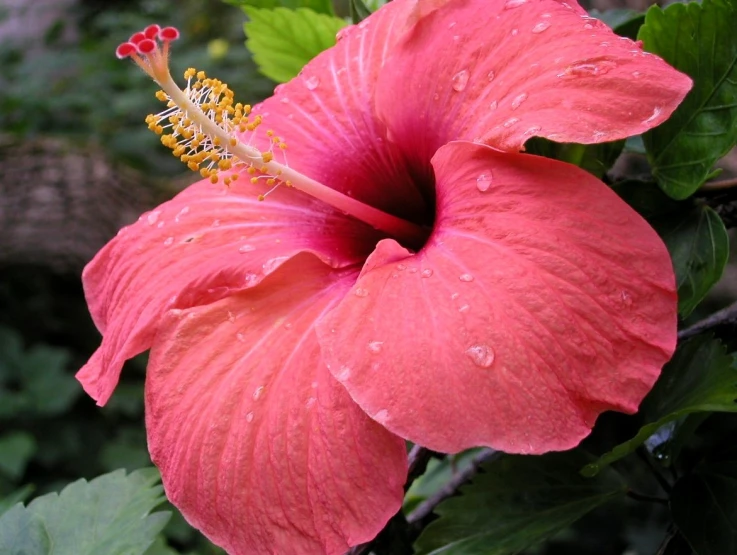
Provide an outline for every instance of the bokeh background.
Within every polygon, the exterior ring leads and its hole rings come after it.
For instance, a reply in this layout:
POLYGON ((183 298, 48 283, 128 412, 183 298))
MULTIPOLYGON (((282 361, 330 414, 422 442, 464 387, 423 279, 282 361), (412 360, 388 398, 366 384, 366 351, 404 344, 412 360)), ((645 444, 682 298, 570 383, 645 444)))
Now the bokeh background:
MULTIPOLYGON (((244 12, 219 0, 0 0, 0 287, 0 498, 31 484, 33 495, 58 490, 78 477, 90 478, 121 467, 130 470, 150 465, 143 423, 143 385, 146 356, 130 361, 110 404, 101 409, 85 396, 73 376, 98 345, 99 335, 87 314, 80 277, 84 265, 119 228, 135 220, 139 214, 178 192, 194 179, 143 124, 144 115, 159 109, 154 84, 130 62, 117 60, 113 54, 117 44, 152 21, 179 27, 184 37, 176 44, 172 61, 175 76, 191 65, 228 82, 242 102, 256 102, 271 93, 274 83, 259 75, 244 45, 244 12)), ((617 515, 596 515, 585 522, 587 533, 576 536, 577 553, 624 553, 628 535, 641 534, 639 545, 646 546, 652 535, 653 551, 659 541, 658 522, 641 522, 641 530, 616 527, 617 515)), ((206 554, 219 552, 175 514, 166 530, 167 541, 177 552, 206 554)), ((734 268, 728 268, 727 278, 696 317, 733 299, 734 268)), ((617 7, 646 8, 646 0, 598 0, 587 7, 603 10, 617 7)))

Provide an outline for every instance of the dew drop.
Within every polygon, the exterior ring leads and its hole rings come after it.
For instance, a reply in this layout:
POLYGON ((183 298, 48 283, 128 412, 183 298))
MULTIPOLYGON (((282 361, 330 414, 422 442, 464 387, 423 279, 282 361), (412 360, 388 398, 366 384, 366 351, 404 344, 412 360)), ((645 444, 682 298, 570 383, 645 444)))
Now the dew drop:
POLYGON ((466 273, 459 275, 459 280, 465 282, 471 282, 475 279, 474 278, 471 274, 466 273))
POLYGON ((508 128, 515 124, 515 123, 519 122, 519 118, 509 118, 509 119, 503 123, 503 127, 508 128))
POLYGON ((489 106, 489 109, 492 110, 496 110, 498 106, 498 102, 496 101, 492 101, 489 106))
POLYGON ((482 174, 477 177, 476 183, 477 189, 481 192, 487 192, 491 185, 492 181, 492 177, 491 172, 487 174, 482 174))
POLYGON ((262 266, 265 273, 270 273, 272 272, 285 261, 289 259, 289 257, 276 257, 265 262, 262 266))
POLYGON ((560 78, 569 78, 593 76, 604 75, 618 66, 615 62, 603 60, 596 63, 580 63, 569 66, 561 73, 556 76, 560 78))
POLYGON ((259 386, 254 390, 253 395, 252 394, 254 400, 258 400, 261 396, 264 390, 264 386, 259 386))
POLYGON ((475 365, 484 368, 489 368, 493 363, 495 359, 495 354, 492 348, 485 344, 480 343, 473 345, 466 350, 466 354, 475 365))
POLYGON ((164 241, 164 245, 168 246, 174 243, 174 238, 173 237, 169 237, 164 241))
POLYGON ((162 211, 158 210, 154 210, 156 211, 153 211, 147 215, 147 221, 149 225, 154 225, 157 221, 162 211))
POLYGON ((358 297, 367 297, 369 293, 367 289, 361 288, 359 287, 354 290, 354 295, 358 297))
POLYGON ((452 81, 452 87, 455 91, 460 92, 465 89, 469 79, 469 72, 466 70, 461 70, 453 76, 452 81))
POLYGON ((542 21, 544 22, 540 22, 533 27, 532 32, 532 33, 537 34, 541 33, 548 29, 551 25, 551 23, 547 21, 542 21))
POLYGON ((519 32, 516 28, 512 30, 511 33, 512 36, 516 36, 518 33, 519 32))
POLYGON ((511 104, 512 109, 514 110, 518 108, 528 97, 528 93, 522 93, 514 98, 511 104))
POLYGON ((159 221, 157 225, 155 226, 160 229, 161 228, 165 225, 165 222, 163 221, 159 221))
POLYGON ((370 352, 375 353, 379 353, 381 350, 384 342, 382 341, 372 341, 368 343, 367 347, 370 352))
POLYGON ((254 418, 254 413, 252 412, 248 412, 245 418, 248 423, 252 422, 254 418))
POLYGON ((631 294, 627 291, 623 290, 620 295, 623 304, 628 307, 632 305, 632 299, 631 294))
POLYGON ((375 414, 374 418, 377 422, 381 424, 385 424, 388 420, 389 418, 389 414, 387 410, 386 409, 382 409, 375 414))
POLYGON ((641 76, 641 72, 637 71, 633 71, 631 75, 636 78, 639 78, 641 76))
POLYGON ((417 267, 413 267, 408 271, 413 274, 414 274, 418 272, 418 268, 417 267))
POLYGON ((181 217, 187 214, 190 210, 189 206, 185 206, 185 207, 181 209, 179 213, 175 216, 175 222, 179 222, 181 217))
POLYGON ((454 292, 451 296, 451 300, 455 300, 459 298, 460 296, 461 295, 457 292, 454 292))
POLYGON ((339 41, 343 39, 353 27, 353 25, 349 25, 349 26, 344 27, 337 32, 336 35, 336 41, 339 41))
POLYGON ((644 124, 649 124, 651 123, 659 117, 662 111, 662 108, 656 106, 651 116, 642 122, 644 124))
POLYGON ((305 86, 306 86, 308 90, 315 90, 319 85, 320 81, 318 76, 314 75, 309 78, 305 80, 305 86))
POLYGON ((487 78, 489 82, 493 81, 495 77, 495 72, 492 70, 487 73, 487 78))
POLYGON ((434 272, 432 271, 434 270, 427 268, 429 269, 426 269, 422 270, 421 274, 420 274, 422 278, 428 278, 432 276, 434 272))
POLYGON ((219 227, 221 225, 221 221, 218 219, 215 219, 211 225, 213 227, 219 227))
POLYGON ((288 104, 290 101, 288 97, 285 96, 280 99, 280 102, 284 104, 288 104))
POLYGON ((344 365, 342 366, 341 366, 340 370, 337 375, 337 379, 341 381, 348 380, 350 377, 352 372, 350 367, 344 365))
POLYGON ((288 322, 284 324, 284 328, 288 330, 291 329, 292 329, 293 325, 292 323, 288 322))
POLYGON ((255 250, 255 247, 252 245, 246 244, 241 246, 240 246, 238 250, 240 253, 244 253, 251 252, 255 250))
POLYGON ((245 283, 248 284, 255 281, 258 276, 254 273, 250 273, 250 272, 245 274, 244 279, 245 283))
POLYGON ((504 9, 507 10, 516 8, 523 5, 528 1, 526 0, 507 0, 504 5, 504 9))
POLYGON ((406 265, 401 263, 397 265, 397 270, 402 271, 406 269, 406 265))
POLYGON ((584 25, 584 29, 587 30, 591 30, 593 29, 593 25, 587 23, 587 24, 584 25))
POLYGON ((244 334, 240 333, 238 333, 237 332, 236 337, 239 342, 244 342, 245 344, 245 338, 244 334))
POLYGON ((311 397, 305 402, 305 408, 309 410, 315 403, 317 398, 311 397))
POLYGON ((461 314, 462 313, 468 312, 470 309, 470 305, 466 304, 465 304, 458 308, 458 310, 461 314))

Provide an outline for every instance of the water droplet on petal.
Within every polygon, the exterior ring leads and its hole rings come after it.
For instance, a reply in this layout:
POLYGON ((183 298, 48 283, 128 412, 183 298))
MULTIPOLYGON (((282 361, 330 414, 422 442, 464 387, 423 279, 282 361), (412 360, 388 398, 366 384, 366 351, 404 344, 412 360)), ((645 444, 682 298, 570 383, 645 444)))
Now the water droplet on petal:
POLYGON ((642 122, 642 123, 646 125, 651 123, 659 117, 662 111, 662 107, 655 107, 655 108, 651 116, 642 122))
POLYGON ((276 257, 265 262, 262 266, 265 273, 270 273, 272 272, 285 261, 289 259, 289 257, 276 257))
POLYGON ((221 225, 221 221, 218 219, 215 219, 211 225, 213 227, 219 227, 221 225))
POLYGON ((508 128, 520 121, 519 118, 513 118, 509 118, 509 119, 503 123, 503 127, 508 128))
POLYGON ((378 411, 374 417, 374 420, 381 424, 385 424, 388 420, 389 418, 389 414, 387 410, 385 409, 381 409, 383 410, 378 411))
POLYGON ((638 78, 641 76, 641 72, 637 71, 633 71, 631 74, 633 77, 638 78))
POLYGON ((254 418, 254 413, 252 412, 248 412, 245 418, 248 423, 252 422, 254 418))
POLYGON ((241 246, 240 246, 238 250, 240 253, 244 253, 251 252, 255 250, 255 247, 252 245, 246 244, 241 246))
POLYGON ((587 24, 584 25, 584 29, 586 30, 590 30, 593 29, 593 25, 587 23, 587 24))
POLYGON ((309 78, 305 80, 305 86, 306 86, 308 90, 314 90, 319 86, 320 80, 318 76, 314 75, 309 78))
POLYGON ((347 380, 350 378, 351 374, 351 368, 347 366, 343 365, 344 366, 341 366, 340 370, 337 376, 337 379, 341 381, 347 380))
POLYGON ((157 221, 161 213, 161 211, 160 210, 156 210, 151 212, 147 215, 147 221, 149 225, 154 225, 157 221))
POLYGON ((402 271, 406 269, 406 265, 401 263, 397 265, 397 269, 400 271, 402 271))
POLYGON ((507 0, 504 5, 504 9, 507 10, 511 9, 516 8, 523 5, 528 1, 526 0, 507 0))
POLYGON ((452 81, 452 87, 455 91, 460 92, 465 89, 469 79, 469 72, 466 70, 461 70, 453 76, 452 81))
POLYGON ((528 97, 528 93, 522 93, 515 97, 512 102, 511 106, 513 110, 517 109, 528 97))
POLYGON ((336 41, 339 41, 343 39, 354 26, 353 25, 349 25, 349 26, 344 27, 337 32, 336 35, 336 41))
POLYGON ((548 29, 551 25, 551 23, 546 21, 537 24, 533 27, 532 32, 532 33, 537 34, 541 33, 548 29))
POLYGON ((180 211, 175 217, 175 222, 179 222, 181 217, 187 214, 190 210, 189 206, 184 206, 180 211))
POLYGON ((466 350, 466 354, 475 365, 484 368, 489 368, 493 363, 495 359, 495 354, 492 348, 485 344, 474 344, 466 350))
POLYGON ((280 102, 284 104, 288 104, 290 101, 288 97, 285 96, 280 99, 280 102))
POLYGON ((174 242, 174 238, 173 237, 169 237, 164 241, 164 245, 168 246, 172 244, 174 242))
POLYGON ((517 28, 516 28, 512 30, 511 33, 512 36, 516 36, 518 33, 519 32, 517 28))
POLYGON ((623 290, 620 295, 623 304, 628 307, 632 305, 632 299, 631 294, 627 291, 623 290))
POLYGON ((372 341, 368 343, 368 350, 373 353, 379 353, 381 350, 382 346, 384 342, 382 341, 372 341))
POLYGON ((493 71, 489 71, 487 74, 487 78, 489 82, 493 81, 495 77, 495 72, 493 71))
POLYGON ((240 333, 237 333, 236 337, 239 342, 245 342, 245 338, 244 334, 240 333))
POLYGON ((292 329, 293 325, 292 323, 288 322, 284 324, 284 328, 288 330, 291 329, 292 329))
POLYGON ((369 293, 367 289, 361 288, 359 287, 354 290, 354 295, 358 297, 367 297, 369 293))
POLYGON ((455 300, 460 297, 460 294, 458 292, 454 292, 451 296, 451 299, 454 300, 455 300))
POLYGON ((305 408, 309 410, 315 403, 317 398, 311 397, 305 402, 305 408))
POLYGON ((498 106, 498 102, 496 101, 492 101, 489 106, 489 109, 492 110, 496 110, 498 106))
POLYGON ((465 282, 472 282, 474 279, 473 275, 466 273, 459 275, 459 280, 465 282))
POLYGON ((458 308, 458 311, 461 313, 469 312, 467 311, 470 310, 470 305, 466 304, 465 304, 458 308))
POLYGON ((160 229, 161 228, 165 225, 165 222, 163 221, 159 221, 156 226, 156 227, 160 229))
POLYGON ((254 400, 258 400, 261 396, 264 390, 264 386, 259 386, 254 390, 253 394, 253 398, 254 400))
POLYGON ((480 192, 484 192, 488 191, 491 185, 492 181, 492 177, 491 172, 487 174, 483 174, 479 175, 476 181, 477 188, 480 192))
POLYGON ((569 78, 593 76, 603 75, 617 67, 616 62, 604 60, 602 60, 595 63, 579 63, 569 66, 561 73, 556 76, 560 78, 569 78))
POLYGON ((433 270, 428 268, 429 269, 426 269, 422 270, 421 275, 422 278, 428 278, 432 276, 433 274, 433 270))

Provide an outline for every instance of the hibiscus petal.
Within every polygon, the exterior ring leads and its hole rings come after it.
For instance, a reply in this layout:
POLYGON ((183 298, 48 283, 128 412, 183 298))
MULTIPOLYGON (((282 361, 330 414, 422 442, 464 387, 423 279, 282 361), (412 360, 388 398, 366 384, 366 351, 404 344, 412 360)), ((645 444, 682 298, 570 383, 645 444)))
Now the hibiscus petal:
POLYGON ((552 0, 473 0, 449 3, 423 19, 396 46, 380 75, 375 106, 394 140, 408 143, 407 151, 428 160, 439 147, 452 139, 481 141, 504 150, 518 151, 530 136, 541 136, 562 142, 592 143, 615 140, 643 132, 665 121, 690 89, 691 80, 655 56, 644 52, 632 40, 617 36, 600 21, 588 16, 573 0, 569 3, 552 0), (407 101, 398 101, 399 90, 407 101))
POLYGON ((77 375, 85 389, 101 406, 107 401, 116 385, 123 362, 150 347, 162 313, 171 308, 186 308, 210 302, 253 286, 288 258, 302 251, 318 252, 324 262, 336 267, 348 266, 364 259, 379 237, 370 227, 335 212, 330 208, 293 189, 279 189, 264 202, 257 201, 258 192, 251 183, 225 186, 203 181, 190 187, 173 199, 141 217, 138 222, 122 230, 93 260, 85 269, 83 279, 88 303, 95 323, 104 335, 101 346, 77 375))
POLYGON ((452 452, 480 444, 510 452, 534 453, 571 448, 588 434, 598 414, 608 409, 633 413, 676 347, 676 301, 674 277, 666 247, 646 222, 601 182, 574 166, 530 155, 501 153, 483 145, 456 141, 441 148, 433 159, 438 186, 438 215, 435 229, 427 245, 414 256, 390 239, 382 241, 367 262, 354 289, 318 326, 318 333, 330 370, 367 413, 398 435, 435 450, 452 452))
POLYGON ((151 353, 146 384, 147 427, 150 453, 161 471, 167 495, 192 524, 233 555, 252 553, 306 554, 317 553, 337 554, 374 537, 401 505, 407 468, 405 443, 373 421, 352 401, 343 387, 331 377, 323 363, 314 330, 315 320, 340 299, 355 280, 357 271, 332 271, 310 254, 302 254, 288 261, 259 287, 203 307, 168 312, 151 353))
POLYGON ((432 191, 419 191, 417 172, 427 171, 427 164, 414 168, 408 168, 400 150, 386 140, 386 128, 374 114, 374 90, 379 71, 397 41, 412 25, 448 0, 395 0, 357 25, 341 30, 336 46, 322 53, 306 65, 298 77, 288 83, 277 86, 274 96, 256 106, 254 111, 265 118, 256 142, 264 149, 270 143, 264 132, 269 127, 287 142, 289 164, 302 173, 326 185, 382 210, 404 217, 416 218, 418 214, 427 214, 429 224, 432 214, 432 191))

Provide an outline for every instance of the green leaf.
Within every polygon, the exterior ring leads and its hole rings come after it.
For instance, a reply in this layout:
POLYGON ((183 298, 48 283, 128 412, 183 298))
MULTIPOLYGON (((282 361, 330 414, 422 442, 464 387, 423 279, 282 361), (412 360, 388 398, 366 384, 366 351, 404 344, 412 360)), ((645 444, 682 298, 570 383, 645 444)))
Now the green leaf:
POLYGON ((425 529, 415 545, 416 554, 491 555, 516 554, 568 526, 593 509, 625 494, 626 489, 614 472, 603 473, 593 480, 580 477, 578 469, 589 457, 577 451, 538 456, 509 456, 481 467, 485 472, 477 474, 472 484, 461 488, 461 496, 448 499, 437 507, 436 512, 440 517, 425 529))
POLYGON ((654 5, 647 13, 645 22, 638 36, 644 43, 645 49, 662 57, 671 65, 690 76, 694 81, 694 87, 668 121, 644 135, 644 140, 654 175, 665 192, 674 198, 683 199, 694 193, 710 175, 714 163, 731 149, 737 140, 737 34, 735 28, 737 9, 733 3, 726 0, 704 0, 703 3, 673 4, 664 10, 654 5))
POLYGON ((666 244, 671 255, 676 276, 680 315, 685 318, 689 315, 721 277, 729 257, 729 235, 719 215, 708 206, 700 205, 676 217, 670 216, 661 223, 655 221, 654 225, 666 244))
POLYGON ((118 471, 98 477, 91 481, 79 480, 65 487, 60 494, 52 493, 35 499, 26 507, 20 504, 16 505, 0 517, 0 553, 8 555, 142 555, 151 546, 169 518, 169 513, 161 512, 149 513, 164 500, 157 470, 149 468, 136 471, 126 476, 125 471, 118 471))
POLYGON ((621 141, 608 142, 589 145, 570 143, 558 143, 536 136, 525 143, 525 149, 527 153, 546 157, 570 163, 580 167, 600 179, 612 166, 622 151, 625 143, 621 141))
POLYGON ((336 33, 348 24, 345 20, 303 8, 291 10, 285 8, 263 9, 248 7, 244 8, 250 19, 244 26, 247 37, 246 45, 253 54, 254 59, 262 73, 277 82, 286 82, 296 76, 306 63, 323 51, 334 45, 336 41, 336 33))
POLYGON ((349 3, 351 18, 354 24, 358 23, 367 18, 371 14, 371 10, 364 4, 363 0, 349 0, 349 3))
POLYGON ((659 379, 644 401, 641 410, 644 421, 648 423, 639 430, 635 437, 619 445, 582 470, 583 475, 594 476, 603 468, 631 453, 662 427, 691 413, 715 411, 722 412, 737 412, 737 370, 732 356, 727 354, 725 349, 719 341, 707 336, 697 336, 679 346, 672 360, 665 366, 659 379))
POLYGON ((334 10, 332 0, 224 0, 226 3, 242 8, 245 12, 248 7, 269 9, 281 7, 293 10, 299 8, 307 8, 319 13, 334 15, 334 10))
POLYGON ((698 555, 723 555, 737 553, 737 460, 701 465, 692 473, 679 480, 675 485, 670 500, 671 513, 675 524, 698 555))
POLYGON ((29 461, 38 448, 35 439, 29 433, 17 431, 0 436, 0 470, 0 474, 3 474, 12 480, 16 480, 22 476, 29 461))

